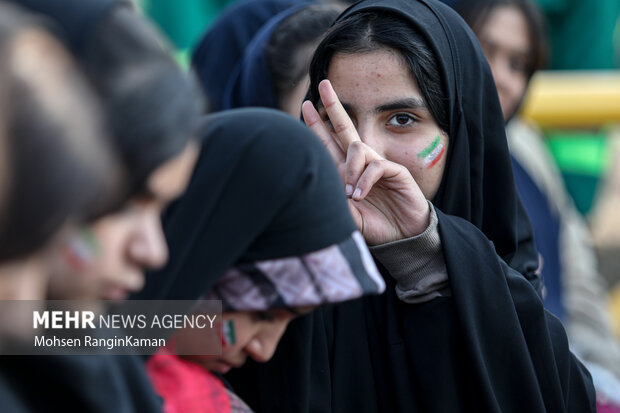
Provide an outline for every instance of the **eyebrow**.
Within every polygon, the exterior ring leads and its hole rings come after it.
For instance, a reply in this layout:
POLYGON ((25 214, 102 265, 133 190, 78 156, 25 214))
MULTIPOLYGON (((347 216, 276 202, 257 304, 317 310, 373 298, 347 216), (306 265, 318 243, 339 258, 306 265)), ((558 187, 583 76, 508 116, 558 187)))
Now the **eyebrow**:
MULTIPOLYGON (((519 58, 524 59, 530 59, 530 54, 532 53, 528 52, 527 48, 522 48, 524 49, 518 48, 520 49, 509 50, 509 52, 517 54, 519 58)), ((486 37, 482 34, 479 41, 481 44, 484 43, 493 48, 497 49, 502 48, 497 43, 490 38, 486 37)))
POLYGON ((157 199, 157 194, 151 189, 153 188, 148 187, 148 184, 144 184, 143 188, 142 188, 138 191, 137 196, 142 199, 157 199))
MULTIPOLYGON (((396 100, 380 105, 374 109, 374 113, 379 113, 393 110, 397 109, 401 109, 428 110, 427 106, 422 98, 404 98, 396 100)), ((354 106, 350 104, 345 102, 340 102, 345 110, 345 111, 349 112, 353 110, 354 106)), ((323 103, 319 100, 317 107, 319 109, 325 109, 323 103)))
POLYGON ((375 108, 375 112, 378 113, 389 111, 397 109, 419 109, 428 110, 427 106, 423 100, 419 98, 406 98, 404 99, 396 100, 379 106, 375 108))

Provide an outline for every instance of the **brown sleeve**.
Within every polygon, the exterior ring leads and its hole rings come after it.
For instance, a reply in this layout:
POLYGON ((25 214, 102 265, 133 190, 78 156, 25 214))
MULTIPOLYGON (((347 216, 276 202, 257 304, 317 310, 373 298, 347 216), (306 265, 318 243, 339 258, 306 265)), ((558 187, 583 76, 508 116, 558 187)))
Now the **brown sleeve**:
POLYGON ((372 254, 388 271, 397 282, 396 289, 397 295, 402 301, 415 304, 429 301, 439 296, 450 295, 448 276, 444 260, 440 237, 438 229, 438 218, 433 206, 429 201, 430 209, 430 224, 422 234, 409 238, 376 246, 370 247, 372 254))

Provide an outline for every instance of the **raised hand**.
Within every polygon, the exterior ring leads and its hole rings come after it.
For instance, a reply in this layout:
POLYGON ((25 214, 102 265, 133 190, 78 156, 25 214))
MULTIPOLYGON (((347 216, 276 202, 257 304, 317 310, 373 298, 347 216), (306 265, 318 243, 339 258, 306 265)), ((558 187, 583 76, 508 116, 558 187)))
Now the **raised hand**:
POLYGON ((349 199, 351 212, 356 223, 369 245, 377 245, 410 237, 421 233, 427 228, 429 221, 429 206, 423 194, 408 169, 401 165, 383 158, 369 146, 362 142, 353 123, 340 102, 333 88, 328 80, 323 80, 319 85, 319 93, 331 126, 322 121, 315 107, 309 101, 303 102, 302 111, 305 122, 321 140, 329 151, 337 165, 345 185, 345 191, 349 199))

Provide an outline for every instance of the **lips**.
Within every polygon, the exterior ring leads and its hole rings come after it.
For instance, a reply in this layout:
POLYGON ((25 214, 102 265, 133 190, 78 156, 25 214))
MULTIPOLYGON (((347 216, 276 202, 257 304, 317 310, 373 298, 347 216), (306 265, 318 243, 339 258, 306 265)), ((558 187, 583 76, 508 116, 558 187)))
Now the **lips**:
POLYGON ((216 359, 218 360, 214 360, 216 366, 213 369, 223 374, 229 371, 234 368, 238 368, 242 366, 245 362, 245 359, 240 361, 235 361, 233 362, 221 359, 216 359))
POLYGON ((222 374, 224 374, 231 370, 233 368, 239 367, 241 365, 234 365, 229 363, 222 360, 214 360, 213 366, 211 368, 216 371, 222 374))

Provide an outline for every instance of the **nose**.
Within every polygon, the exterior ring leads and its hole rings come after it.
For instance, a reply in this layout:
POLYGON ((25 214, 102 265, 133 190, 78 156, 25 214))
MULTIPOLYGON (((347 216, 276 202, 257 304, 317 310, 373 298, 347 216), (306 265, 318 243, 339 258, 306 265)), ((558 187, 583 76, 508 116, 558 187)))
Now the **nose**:
POLYGON ((382 157, 385 157, 381 139, 378 138, 378 132, 370 125, 363 125, 357 127, 358 134, 362 142, 370 147, 382 157))
POLYGON ((266 329, 248 342, 244 349, 248 355, 258 362, 265 362, 271 359, 284 332, 288 323, 288 320, 281 320, 272 322, 264 328, 266 329))
POLYGON ((489 62, 497 89, 500 93, 507 88, 510 83, 511 79, 511 75, 510 64, 507 58, 500 56, 496 56, 489 60, 489 62))
POLYGON ((509 105, 511 85, 514 79, 510 68, 510 64, 507 58, 505 58, 498 56, 493 57, 495 58, 489 59, 489 63, 500 101, 501 106, 504 117, 506 118, 510 109, 509 105))
POLYGON ((167 262, 168 256, 168 250, 167 245, 163 231, 160 217, 158 211, 150 211, 142 214, 142 218, 136 224, 134 232, 130 242, 129 253, 132 260, 143 268, 154 269, 160 268, 167 262))

